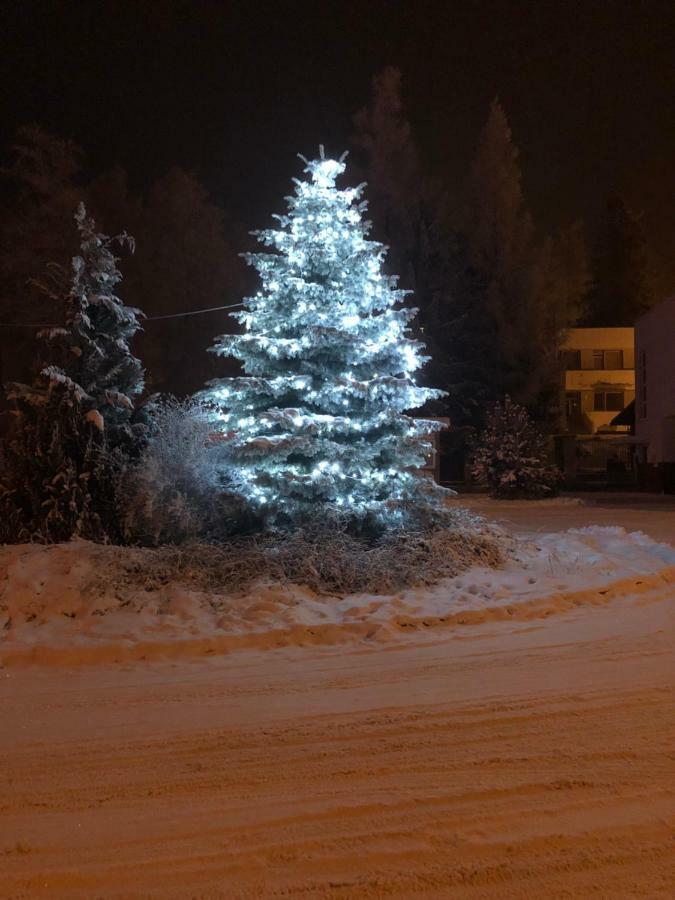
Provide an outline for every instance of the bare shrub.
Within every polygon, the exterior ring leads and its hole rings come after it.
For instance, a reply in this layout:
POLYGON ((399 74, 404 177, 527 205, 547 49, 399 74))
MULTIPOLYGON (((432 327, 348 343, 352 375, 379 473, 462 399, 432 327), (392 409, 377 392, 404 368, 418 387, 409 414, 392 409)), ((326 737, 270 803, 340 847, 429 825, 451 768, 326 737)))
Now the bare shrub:
POLYGON ((149 440, 138 461, 127 470, 119 490, 119 502, 123 536, 126 541, 149 545, 180 544, 186 541, 225 535, 240 521, 240 505, 228 492, 215 463, 220 448, 212 440, 212 429, 201 405, 193 400, 181 401, 171 398, 156 404, 151 417, 149 440))
POLYGON ((304 527, 293 530, 252 534, 219 544, 195 543, 180 547, 165 546, 154 549, 131 548, 115 550, 116 557, 102 578, 119 586, 154 589, 168 583, 181 583, 196 590, 230 593, 245 592, 258 580, 305 585, 316 592, 342 594, 361 592, 384 594, 414 585, 431 584, 476 565, 499 566, 508 550, 508 539, 500 532, 464 510, 457 510, 448 516, 444 527, 425 531, 390 531, 372 543, 348 533, 348 524, 336 516, 308 522, 304 527))

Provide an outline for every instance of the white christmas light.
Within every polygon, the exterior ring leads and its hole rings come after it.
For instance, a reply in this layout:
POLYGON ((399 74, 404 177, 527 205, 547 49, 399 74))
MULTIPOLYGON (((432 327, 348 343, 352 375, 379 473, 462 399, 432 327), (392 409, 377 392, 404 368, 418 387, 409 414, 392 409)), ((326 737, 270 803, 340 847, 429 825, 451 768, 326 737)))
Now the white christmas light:
MULTIPOLYGON (((369 225, 362 221, 361 188, 339 190, 334 181, 346 169, 343 160, 321 158, 306 163, 307 181, 296 180, 287 215, 275 217, 279 227, 259 232, 259 239, 270 251, 248 255, 261 277, 262 286, 234 316, 245 326, 245 333, 220 337, 215 352, 240 358, 248 377, 219 379, 206 394, 219 409, 214 418, 223 430, 224 465, 243 495, 257 506, 265 504, 276 518, 297 516, 313 504, 326 503, 349 509, 358 515, 373 513, 382 518, 396 518, 396 503, 422 502, 424 478, 413 474, 424 462, 430 449, 416 424, 402 414, 442 392, 416 386, 409 375, 425 362, 407 328, 412 313, 398 306, 405 293, 395 288, 395 280, 383 274, 384 247, 367 239, 369 225)), ((435 422, 423 430, 434 431, 435 422)))

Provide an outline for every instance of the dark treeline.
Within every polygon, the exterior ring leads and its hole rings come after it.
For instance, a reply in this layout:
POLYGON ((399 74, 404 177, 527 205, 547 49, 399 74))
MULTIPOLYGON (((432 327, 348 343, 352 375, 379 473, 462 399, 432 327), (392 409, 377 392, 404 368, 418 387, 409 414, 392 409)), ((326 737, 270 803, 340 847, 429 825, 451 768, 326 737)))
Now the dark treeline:
MULTIPOLYGON (((564 330, 575 324, 628 325, 654 301, 646 242, 640 218, 619 196, 608 200, 606 223, 593 247, 587 247, 582 224, 574 221, 554 234, 543 233, 528 210, 519 157, 505 111, 497 98, 491 106, 467 177, 466 208, 455 209, 443 190, 443 174, 426 171, 402 102, 400 72, 390 67, 375 77, 370 101, 355 116, 351 143, 353 164, 366 180, 374 236, 390 246, 388 266, 415 295, 411 302, 420 309, 420 327, 432 358, 423 374, 427 382, 448 391, 450 397, 429 411, 450 416, 456 424, 480 425, 487 405, 507 394, 526 406, 541 424, 555 425, 559 392, 559 345, 564 330)), ((163 173, 142 193, 134 192, 122 167, 88 177, 84 149, 32 125, 19 130, 1 173, 6 191, 0 215, 1 380, 28 380, 34 368, 35 330, 18 327, 21 323, 61 323, 64 311, 35 285, 53 263, 67 270, 79 244, 73 216, 80 200, 108 235, 125 230, 136 238, 136 253, 124 253, 120 266, 124 279, 118 291, 125 302, 150 317, 237 303, 252 281, 237 253, 250 246, 245 226, 234 224, 194 175, 177 167, 163 173)), ((223 312, 146 323, 133 345, 146 370, 146 390, 187 395, 216 373, 216 359, 206 352, 215 335, 235 327, 223 312)))
MULTIPOLYGON (((239 301, 243 286, 244 267, 237 255, 241 239, 221 208, 215 205, 194 175, 176 167, 159 176, 142 195, 130 191, 127 174, 120 166, 87 180, 84 175, 84 151, 72 143, 33 126, 19 129, 12 150, 12 158, 1 172, 8 189, 0 220, 0 293, 3 323, 62 323, 63 310, 40 289, 39 281, 52 265, 67 270, 80 242, 73 216, 81 200, 106 233, 128 232, 135 238, 136 253, 120 251, 124 282, 120 289, 126 303, 141 309, 149 317, 219 306, 239 301)), ((197 390, 211 373, 214 360, 206 351, 225 317, 222 313, 148 322, 136 339, 134 349, 143 359, 148 390, 186 394, 197 390)), ((0 329, 3 381, 29 379, 35 350, 35 330, 16 327, 0 329)))

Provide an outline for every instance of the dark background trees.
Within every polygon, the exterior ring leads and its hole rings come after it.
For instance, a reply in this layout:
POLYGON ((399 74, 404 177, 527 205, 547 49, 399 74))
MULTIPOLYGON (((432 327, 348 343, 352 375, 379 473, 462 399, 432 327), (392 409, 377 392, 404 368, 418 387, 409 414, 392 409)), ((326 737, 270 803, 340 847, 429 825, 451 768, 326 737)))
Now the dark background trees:
MULTIPOLYGON (((175 166, 157 178, 143 195, 130 190, 128 175, 119 165, 87 181, 83 169, 84 153, 80 147, 36 127, 20 128, 2 176, 6 189, 0 224, 0 299, 5 323, 20 326, 26 323, 61 324, 63 311, 34 284, 54 264, 67 270, 79 244, 74 218, 78 202, 83 199, 105 233, 127 231, 135 237, 137 253, 125 255, 124 301, 143 310, 149 319, 134 344, 148 371, 148 389, 183 394, 197 390, 213 372, 213 359, 205 352, 226 313, 151 321, 153 317, 236 303, 240 296, 243 268, 236 254, 223 210, 215 205, 195 176, 175 166)), ((3 381, 24 379, 31 365, 37 329, 20 327, 0 328, 3 381)))
POLYGON ((356 115, 353 142, 369 186, 368 197, 376 234, 390 246, 389 267, 400 276, 402 286, 415 292, 411 302, 420 308, 420 323, 432 358, 425 371, 426 378, 449 392, 449 398, 431 411, 448 413, 455 424, 479 424, 486 404, 508 394, 527 406, 541 421, 555 422, 559 390, 559 346, 563 332, 577 321, 588 279, 585 241, 581 226, 574 222, 549 236, 536 227, 525 202, 519 156, 504 109, 495 99, 478 141, 468 180, 468 197, 464 209, 455 211, 438 183, 423 170, 410 123, 403 108, 400 71, 389 67, 374 79, 371 102, 356 115))
POLYGON ((491 350, 496 378, 492 399, 508 394, 525 406, 542 421, 555 420, 559 390, 559 348, 563 331, 575 324, 587 279, 586 247, 578 224, 567 225, 560 233, 546 234, 536 225, 526 203, 518 151, 502 104, 496 98, 491 104, 487 120, 480 134, 470 176, 465 222, 470 260, 482 275, 484 293, 480 301, 490 322, 493 339, 491 350))
MULTIPOLYGON (((594 244, 592 283, 584 228, 574 221, 549 234, 536 224, 527 205, 519 154, 503 105, 495 98, 477 141, 463 205, 457 209, 438 178, 425 169, 403 99, 402 73, 390 66, 374 77, 370 99, 355 115, 351 140, 357 174, 368 182, 369 210, 376 236, 390 246, 387 265, 420 308, 419 329, 432 357, 421 378, 448 391, 448 399, 430 406, 428 413, 448 414, 455 424, 480 425, 486 405, 509 393, 543 423, 554 424, 557 413, 560 339, 565 330, 579 321, 596 325, 630 324, 654 299, 648 250, 641 220, 621 199, 610 200, 604 226, 594 244)), ((119 165, 92 177, 87 171, 85 153, 77 145, 34 126, 19 129, 2 176, 8 189, 1 213, 0 291, 6 324, 59 323, 62 313, 33 284, 52 262, 66 267, 78 243, 71 212, 82 197, 107 233, 127 229, 136 237, 138 252, 125 261, 124 301, 144 309, 149 320, 134 345, 144 361, 149 389, 186 395, 219 372, 217 361, 205 352, 215 332, 229 329, 226 312, 186 315, 239 301, 246 277, 236 251, 248 244, 242 227, 234 224, 194 175, 174 165, 142 192, 132 190, 127 172, 119 165)), ((35 344, 31 328, 0 328, 4 381, 23 378, 35 344)))
POLYGON ((642 217, 629 208, 624 197, 612 196, 607 203, 605 218, 597 238, 593 262, 593 281, 585 299, 582 315, 585 323, 591 326, 632 326, 637 318, 649 309, 655 302, 654 277, 642 217))
POLYGON ((675 131, 670 110, 675 83, 675 21, 668 0, 638 4, 625 0, 596 3, 508 3, 503 0, 428 0, 424 3, 350 0, 317 5, 310 13, 299 4, 225 4, 211 0, 168 0, 153 4, 114 0, 66 4, 53 0, 27 0, 4 5, 0 33, 0 99, 5 146, 17 125, 34 122, 85 147, 94 174, 122 164, 135 191, 142 191, 174 164, 194 172, 216 202, 252 228, 264 218, 287 188, 296 152, 312 155, 321 141, 332 155, 344 151, 352 114, 364 104, 370 79, 389 64, 402 70, 405 103, 425 169, 442 175, 454 207, 458 207, 477 136, 493 96, 500 95, 525 160, 528 202, 534 217, 546 232, 580 216, 594 231, 610 193, 625 192, 630 206, 644 210, 648 238, 671 285, 675 267, 672 257, 675 131))

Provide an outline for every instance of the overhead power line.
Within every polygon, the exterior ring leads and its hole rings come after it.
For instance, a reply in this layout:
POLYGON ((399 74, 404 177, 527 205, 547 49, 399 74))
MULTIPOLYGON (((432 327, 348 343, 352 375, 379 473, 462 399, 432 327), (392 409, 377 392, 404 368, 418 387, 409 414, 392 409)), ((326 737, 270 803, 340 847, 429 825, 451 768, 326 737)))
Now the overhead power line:
MULTIPOLYGON (((147 322, 177 318, 179 318, 235 308, 242 306, 242 303, 233 304, 183 312, 153 316, 143 317, 142 321, 147 322)), ((47 323, 4 323, 0 322, 0 327, 19 328, 59 328, 64 327, 63 324, 47 323)))
POLYGON ((236 308, 242 306, 242 302, 233 304, 191 311, 161 315, 157 316, 145 317, 142 321, 153 321, 190 316, 217 311, 236 308))

